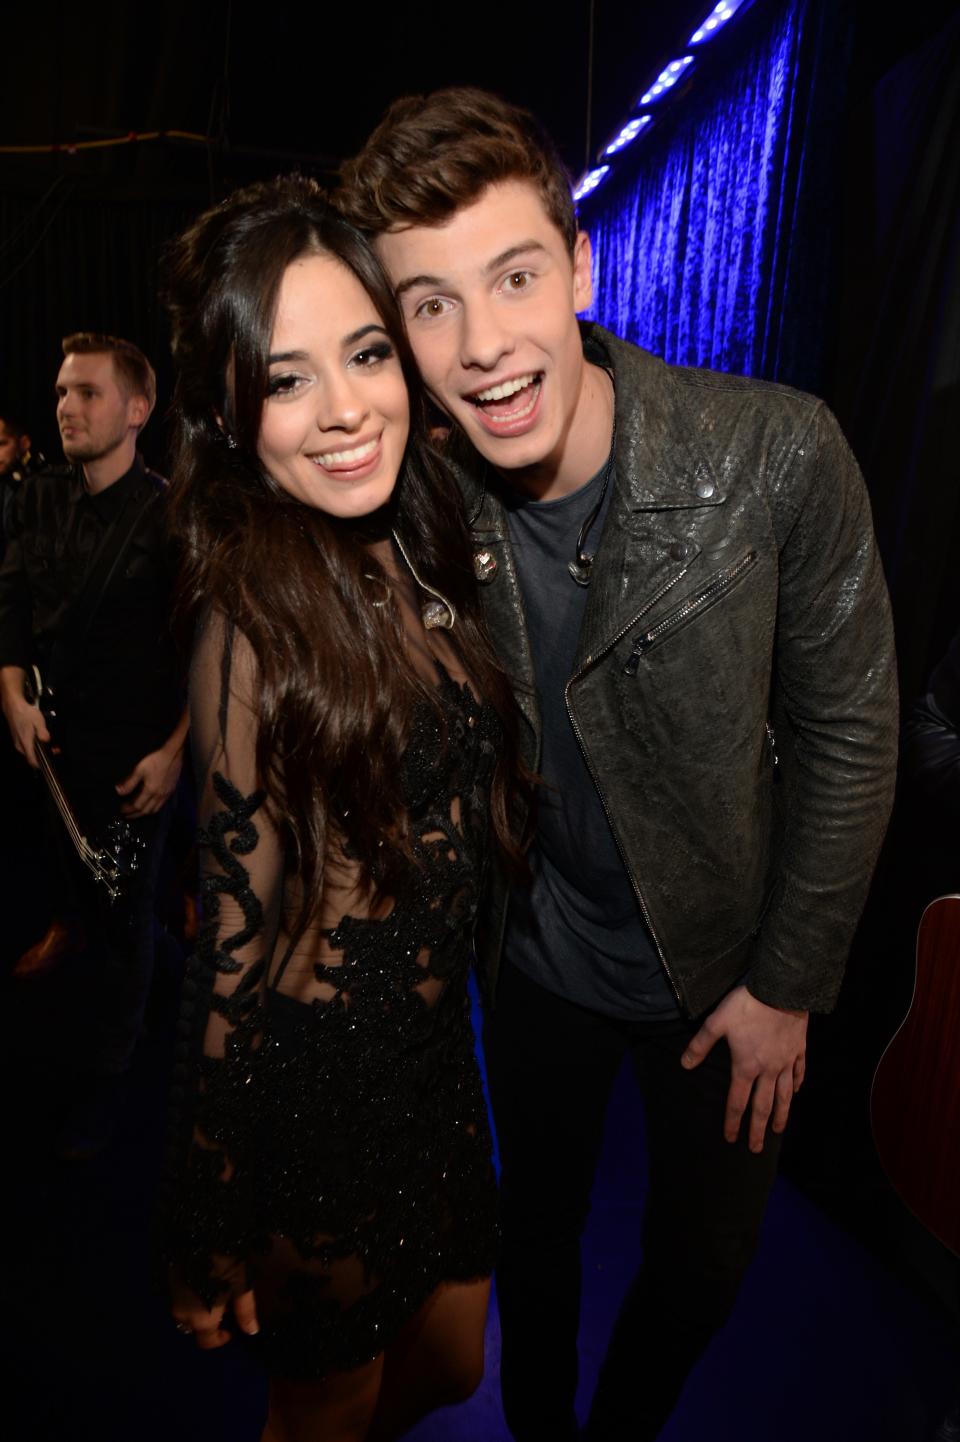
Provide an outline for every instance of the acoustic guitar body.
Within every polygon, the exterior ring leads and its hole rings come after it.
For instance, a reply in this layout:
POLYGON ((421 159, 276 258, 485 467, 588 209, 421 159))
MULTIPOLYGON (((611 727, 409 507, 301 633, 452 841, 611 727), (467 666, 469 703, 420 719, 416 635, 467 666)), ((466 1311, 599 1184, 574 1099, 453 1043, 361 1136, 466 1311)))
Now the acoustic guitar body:
POLYGON ((874 1078, 871 1096, 871 1121, 879 1158, 896 1191, 921 1222, 954 1253, 960 1257, 960 895, 949 895, 929 903, 923 914, 918 931, 915 988, 909 1013, 882 1056, 874 1078))

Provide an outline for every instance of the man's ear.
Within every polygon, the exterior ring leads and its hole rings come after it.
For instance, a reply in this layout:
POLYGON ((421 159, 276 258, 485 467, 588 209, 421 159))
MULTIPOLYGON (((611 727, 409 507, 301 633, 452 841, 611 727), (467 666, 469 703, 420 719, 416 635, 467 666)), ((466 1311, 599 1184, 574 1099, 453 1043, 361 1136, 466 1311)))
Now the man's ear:
POLYGON ((592 250, 589 235, 584 231, 578 231, 573 254, 573 283, 574 309, 578 313, 589 308, 593 299, 592 266, 592 250))
POLYGON ((24 433, 20 436, 18 448, 18 456, 23 457, 29 454, 32 443, 29 434, 24 433))
POLYGON ((138 431, 143 428, 151 412, 152 407, 146 395, 134 394, 128 399, 128 423, 138 431))

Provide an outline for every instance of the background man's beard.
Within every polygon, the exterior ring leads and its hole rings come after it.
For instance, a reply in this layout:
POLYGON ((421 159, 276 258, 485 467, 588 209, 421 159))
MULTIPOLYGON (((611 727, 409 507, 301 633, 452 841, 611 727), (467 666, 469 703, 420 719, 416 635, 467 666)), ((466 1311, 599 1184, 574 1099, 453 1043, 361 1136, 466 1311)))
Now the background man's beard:
POLYGON ((126 430, 119 433, 106 442, 98 445, 87 440, 67 441, 62 441, 62 448, 65 456, 69 461, 84 464, 98 461, 116 450, 125 438, 126 430))

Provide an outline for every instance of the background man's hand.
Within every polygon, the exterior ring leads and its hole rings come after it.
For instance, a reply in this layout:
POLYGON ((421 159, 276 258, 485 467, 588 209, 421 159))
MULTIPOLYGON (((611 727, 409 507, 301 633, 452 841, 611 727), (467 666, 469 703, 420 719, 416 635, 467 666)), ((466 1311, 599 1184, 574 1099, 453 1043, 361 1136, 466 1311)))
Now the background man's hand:
POLYGON ((688 1070, 700 1064, 720 1038, 726 1038, 731 1056, 731 1078, 724 1121, 724 1137, 731 1142, 736 1142, 744 1113, 750 1104, 749 1147, 756 1154, 762 1150, 768 1120, 774 1133, 784 1132, 791 1103, 804 1078, 808 1012, 773 1008, 755 998, 742 984, 729 993, 708 1017, 685 1050, 680 1062, 688 1070))
POLYGON ((18 696, 5 692, 3 698, 3 710, 15 749, 23 756, 32 767, 36 768, 38 764, 35 749, 35 740, 48 744, 51 738, 42 713, 39 707, 27 701, 22 695, 18 696))
POLYGON ((142 758, 127 777, 115 787, 119 795, 133 798, 120 808, 124 815, 136 817, 149 815, 158 812, 175 790, 181 772, 183 752, 182 746, 175 748, 164 746, 142 758))

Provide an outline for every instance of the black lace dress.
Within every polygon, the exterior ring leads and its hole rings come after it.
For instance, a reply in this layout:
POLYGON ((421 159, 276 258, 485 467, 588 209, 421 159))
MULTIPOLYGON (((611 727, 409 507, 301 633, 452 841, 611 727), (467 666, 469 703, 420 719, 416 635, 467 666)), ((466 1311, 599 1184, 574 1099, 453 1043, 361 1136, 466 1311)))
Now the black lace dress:
POLYGON ((398 586, 413 661, 435 684, 443 721, 426 701, 418 707, 402 771, 417 860, 393 896, 374 906, 343 850, 327 857, 322 905, 315 925, 292 947, 283 927, 290 900, 282 846, 255 776, 250 647, 221 620, 207 623, 193 662, 191 714, 201 796, 204 925, 185 988, 175 1086, 174 1160, 163 1227, 164 1253, 181 1283, 209 1302, 253 1285, 261 1330, 253 1342, 270 1373, 311 1379, 365 1362, 379 1353, 440 1282, 481 1278, 493 1270, 496 1233, 496 1197, 488 1122, 475 1056, 466 985, 474 918, 488 842, 488 793, 500 725, 491 707, 477 702, 447 637, 423 632, 411 583, 400 579, 398 586))

